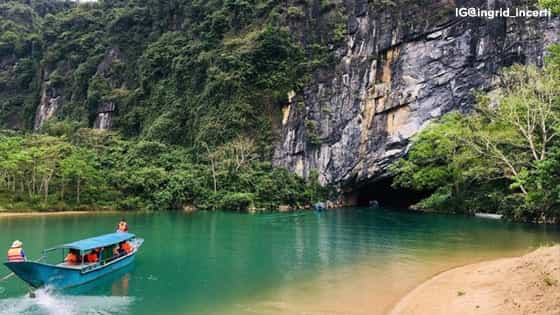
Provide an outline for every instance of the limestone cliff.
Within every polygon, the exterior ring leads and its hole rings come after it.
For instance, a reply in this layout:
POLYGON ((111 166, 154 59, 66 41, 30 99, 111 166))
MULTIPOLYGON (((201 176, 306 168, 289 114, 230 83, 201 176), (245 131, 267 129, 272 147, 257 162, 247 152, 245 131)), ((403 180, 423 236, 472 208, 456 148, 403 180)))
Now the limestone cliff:
MULTIPOLYGON (((57 72, 59 69, 56 71, 44 70, 41 79, 41 95, 39 103, 36 110, 33 128, 36 131, 40 130, 46 122, 60 112, 63 107, 64 99, 63 94, 65 86, 57 72)), ((116 48, 111 47, 106 51, 98 65, 93 76, 104 84, 113 89, 125 90, 126 86, 123 79, 113 69, 123 62, 123 57, 120 51, 116 48)), ((117 110, 114 102, 109 99, 101 99, 95 107, 93 114, 93 128, 105 130, 111 129, 113 113, 117 110)), ((71 88, 66 87, 66 90, 71 90, 71 88)))
POLYGON ((390 4, 379 5, 366 0, 347 1, 346 7, 348 14, 346 44, 336 51, 339 60, 334 73, 317 75, 313 83, 306 87, 304 93, 291 98, 291 102, 285 106, 281 135, 274 154, 274 165, 285 167, 305 177, 316 170, 322 183, 334 183, 346 187, 353 187, 383 176, 389 164, 407 152, 411 138, 431 120, 451 110, 469 111, 474 102, 473 90, 477 89, 490 90, 495 82, 498 69, 516 63, 542 64, 546 45, 558 41, 560 23, 558 19, 538 18, 457 18, 454 13, 456 7, 505 8, 520 5, 520 1, 396 1, 390 4))

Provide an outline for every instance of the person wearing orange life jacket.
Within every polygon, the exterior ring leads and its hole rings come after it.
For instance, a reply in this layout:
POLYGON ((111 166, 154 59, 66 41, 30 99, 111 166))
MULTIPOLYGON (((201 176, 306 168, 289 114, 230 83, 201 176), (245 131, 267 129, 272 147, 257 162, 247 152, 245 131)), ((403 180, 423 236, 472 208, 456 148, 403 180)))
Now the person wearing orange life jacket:
POLYGON ((8 250, 7 257, 8 262, 24 262, 26 261, 26 257, 25 253, 23 249, 23 244, 20 240, 15 240, 12 244, 11 248, 8 250))
POLYGON ((89 263, 97 263, 99 260, 99 256, 100 248, 92 250, 89 254, 88 253, 85 257, 85 261, 89 263))
POLYGON ((117 232, 128 232, 128 224, 124 218, 122 218, 118 224, 117 227, 117 232))
POLYGON ((81 262, 81 260, 80 256, 76 250, 72 249, 70 249, 70 250, 66 257, 64 261, 69 264, 76 264, 80 262, 81 262))
POLYGON ((131 253, 133 250, 133 248, 129 241, 125 241, 120 244, 121 251, 122 250, 127 254, 131 253))

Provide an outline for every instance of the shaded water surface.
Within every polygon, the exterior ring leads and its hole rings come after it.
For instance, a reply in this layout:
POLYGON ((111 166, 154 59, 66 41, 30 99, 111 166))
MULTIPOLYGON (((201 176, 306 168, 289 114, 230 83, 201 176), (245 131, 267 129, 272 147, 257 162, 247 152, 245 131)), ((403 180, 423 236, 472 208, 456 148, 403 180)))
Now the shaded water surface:
MULTIPOLYGON (((16 277, 0 283, 0 315, 15 314, 151 314, 169 315, 190 314, 376 314, 385 312, 398 298, 427 277, 453 266, 495 257, 517 255, 543 244, 560 241, 560 232, 555 228, 501 222, 456 216, 362 209, 341 209, 318 213, 309 212, 253 215, 226 213, 167 213, 126 215, 132 232, 144 238, 145 242, 133 266, 83 287, 63 292, 52 292, 47 289, 39 289, 36 300, 25 296, 26 286, 16 277)), ((0 243, 6 250, 14 239, 24 240, 26 253, 33 258, 38 257, 43 248, 112 231, 121 215, 102 214, 90 215, 19 218, 0 218, 0 243)), ((10 272, 4 267, 0 267, 0 277, 10 272)))

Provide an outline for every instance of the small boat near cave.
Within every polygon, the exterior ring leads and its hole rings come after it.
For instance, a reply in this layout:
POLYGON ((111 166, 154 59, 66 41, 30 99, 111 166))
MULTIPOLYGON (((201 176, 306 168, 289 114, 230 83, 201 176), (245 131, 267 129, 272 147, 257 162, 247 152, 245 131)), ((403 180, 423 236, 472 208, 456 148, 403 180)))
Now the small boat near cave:
POLYGON ((81 285, 95 280, 131 264, 134 260, 135 256, 144 240, 135 236, 134 234, 121 232, 107 234, 53 247, 43 251, 43 255, 39 261, 11 262, 6 262, 5 266, 11 270, 20 278, 34 288, 44 287, 48 287, 56 289, 64 289, 81 285), (88 251, 94 250, 99 248, 110 249, 124 242, 129 242, 131 246, 131 251, 107 257, 103 257, 96 262, 84 262, 84 257, 88 251), (81 258, 81 262, 74 264, 64 261, 65 254, 69 251, 73 251, 79 253, 81 258), (56 263, 48 263, 49 258, 57 251, 62 252, 62 262, 58 258, 56 263))

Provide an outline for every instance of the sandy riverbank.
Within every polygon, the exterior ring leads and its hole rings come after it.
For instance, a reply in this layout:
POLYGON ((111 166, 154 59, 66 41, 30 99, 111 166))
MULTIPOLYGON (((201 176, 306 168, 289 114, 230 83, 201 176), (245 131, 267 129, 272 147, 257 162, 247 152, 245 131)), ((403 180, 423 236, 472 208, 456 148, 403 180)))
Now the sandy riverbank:
POLYGON ((487 315, 510 314, 537 314, 548 315, 555 314, 560 315, 560 244, 552 247, 544 247, 523 256, 515 258, 507 258, 473 264, 453 269, 442 273, 425 282, 413 290, 402 299, 389 314, 393 315, 427 315, 450 314, 459 315, 482 314, 487 315))

